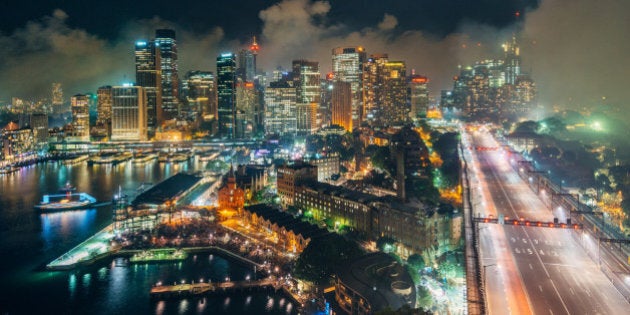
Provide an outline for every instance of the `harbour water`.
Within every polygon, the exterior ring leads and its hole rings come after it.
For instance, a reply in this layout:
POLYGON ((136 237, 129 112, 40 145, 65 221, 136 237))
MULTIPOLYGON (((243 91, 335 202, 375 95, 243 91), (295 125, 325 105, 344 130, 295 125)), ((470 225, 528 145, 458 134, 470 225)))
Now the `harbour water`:
POLYGON ((0 314, 283 314, 297 314, 297 308, 283 295, 270 292, 250 292, 221 296, 162 301, 150 300, 149 289, 158 282, 167 283, 186 281, 221 281, 228 277, 236 282, 254 274, 249 268, 216 255, 206 254, 191 255, 183 262, 154 264, 132 264, 121 258, 106 259, 91 266, 68 272, 54 272, 43 269, 46 264, 111 223, 111 207, 44 214, 32 207, 41 200, 42 195, 57 191, 69 182, 81 192, 86 192, 101 201, 110 200, 119 185, 126 194, 134 196, 142 183, 156 183, 180 171, 190 171, 203 168, 204 164, 194 161, 176 164, 162 164, 155 161, 142 165, 129 162, 115 166, 103 165, 88 166, 85 162, 74 165, 65 165, 59 162, 47 162, 23 168, 9 175, 0 175, 0 314))

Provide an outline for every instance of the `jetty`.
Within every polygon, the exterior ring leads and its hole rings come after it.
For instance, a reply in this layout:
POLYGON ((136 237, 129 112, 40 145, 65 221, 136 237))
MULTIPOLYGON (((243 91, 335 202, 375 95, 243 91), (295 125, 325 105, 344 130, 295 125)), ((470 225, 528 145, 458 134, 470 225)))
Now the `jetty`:
POLYGON ((45 266, 49 270, 69 270, 82 265, 89 265, 118 251, 118 248, 111 247, 110 242, 113 238, 112 225, 110 225, 78 245, 69 251, 45 266))
POLYGON ((283 286, 281 281, 274 277, 272 276, 260 280, 230 281, 214 283, 211 282, 207 283, 203 282, 186 284, 186 283, 170 285, 158 285, 151 288, 150 293, 151 297, 160 299, 179 298, 183 298, 191 296, 196 296, 218 294, 240 291, 245 291, 265 289, 272 289, 275 291, 282 289, 283 286))

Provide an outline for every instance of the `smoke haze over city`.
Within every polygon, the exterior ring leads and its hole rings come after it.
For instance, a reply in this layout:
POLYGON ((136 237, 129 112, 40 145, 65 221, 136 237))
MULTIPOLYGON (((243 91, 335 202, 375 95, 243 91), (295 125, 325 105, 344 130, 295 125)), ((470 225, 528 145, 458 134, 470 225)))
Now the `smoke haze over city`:
POLYGON ((429 77, 432 97, 439 97, 439 90, 452 88, 452 77, 458 73, 457 66, 473 64, 476 60, 502 57, 500 43, 520 31, 524 71, 529 72, 536 81, 540 92, 539 103, 544 106, 563 105, 576 107, 601 103, 625 106, 630 95, 624 83, 630 71, 625 57, 629 47, 623 33, 630 28, 626 15, 630 10, 630 2, 620 0, 588 1, 584 0, 522 1, 491 1, 490 5, 467 1, 447 1, 436 4, 427 1, 411 4, 400 2, 392 5, 374 1, 331 1, 285 0, 278 2, 253 1, 235 5, 225 3, 197 4, 184 2, 181 9, 164 16, 151 14, 150 10, 142 11, 142 4, 129 4, 126 10, 109 10, 66 4, 56 7, 51 3, 31 12, 40 16, 20 16, 4 19, 0 41, 3 48, 0 53, 0 98, 6 102, 13 96, 30 99, 49 96, 51 82, 61 82, 67 95, 96 91, 97 86, 133 81, 133 44, 135 40, 151 37, 155 28, 166 27, 177 30, 180 67, 180 73, 196 69, 215 71, 214 59, 223 51, 237 51, 249 43, 251 36, 257 35, 260 45, 259 68, 268 72, 279 66, 289 68, 291 60, 303 58, 319 61, 324 74, 330 70, 330 52, 333 47, 345 45, 363 45, 369 53, 388 53, 391 60, 405 60, 409 68, 429 77), (207 18, 197 11, 207 10, 207 18), (25 24, 20 18, 30 19, 25 24))

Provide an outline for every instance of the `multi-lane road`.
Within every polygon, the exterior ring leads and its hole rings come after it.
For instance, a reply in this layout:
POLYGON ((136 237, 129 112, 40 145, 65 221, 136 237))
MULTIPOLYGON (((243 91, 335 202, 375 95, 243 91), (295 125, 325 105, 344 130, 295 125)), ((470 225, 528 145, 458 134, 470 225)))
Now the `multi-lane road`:
MULTIPOLYGON (((483 278, 488 314, 628 314, 630 305, 599 269, 596 262, 589 257, 580 243, 587 244, 592 241, 579 230, 568 229, 531 227, 480 223, 479 228, 479 241, 482 278, 483 278)), ((477 148, 493 148, 500 147, 488 131, 480 130, 464 133, 465 152, 469 167, 473 213, 477 216, 498 216, 535 221, 553 221, 554 215, 538 196, 512 167, 509 155, 502 150, 477 150, 477 148)))

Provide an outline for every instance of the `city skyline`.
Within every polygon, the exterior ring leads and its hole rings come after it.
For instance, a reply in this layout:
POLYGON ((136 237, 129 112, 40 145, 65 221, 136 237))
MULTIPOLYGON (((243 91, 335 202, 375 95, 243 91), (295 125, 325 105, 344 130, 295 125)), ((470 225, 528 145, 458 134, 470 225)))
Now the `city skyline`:
MULTIPOLYGON (((413 70, 430 78, 429 88, 433 97, 439 96, 439 91, 450 87, 458 65, 472 65, 475 61, 501 55, 500 43, 509 38, 514 31, 520 30, 524 71, 531 73, 540 90, 540 103, 550 109, 552 105, 582 106, 604 104, 623 105, 628 93, 621 85, 629 67, 623 67, 624 42, 620 34, 628 22, 622 20, 625 4, 611 0, 607 4, 597 6, 599 14, 590 15, 593 6, 584 1, 565 10, 565 3, 543 1, 539 7, 532 6, 515 9, 509 23, 476 23, 471 19, 445 34, 410 24, 408 16, 400 13, 396 5, 381 11, 379 19, 365 18, 364 24, 353 22, 356 18, 343 19, 338 4, 300 0, 288 0, 259 9, 257 22, 244 22, 240 32, 247 32, 248 36, 237 35, 227 24, 200 31, 156 14, 152 19, 144 19, 140 16, 112 29, 120 29, 117 35, 105 35, 87 24, 81 24, 73 8, 61 8, 37 17, 29 17, 30 22, 12 20, 4 23, 2 40, 8 48, 3 55, 7 61, 2 66, 0 99, 7 102, 14 96, 28 99, 47 96, 51 82, 62 82, 67 95, 95 91, 99 86, 119 84, 134 77, 133 58, 129 54, 136 40, 151 37, 157 28, 173 28, 178 34, 180 73, 195 70, 215 71, 214 58, 222 52, 237 52, 251 42, 251 36, 257 35, 261 49, 258 59, 259 67, 269 72, 279 65, 288 68, 293 59, 319 60, 322 75, 331 71, 329 51, 336 46, 363 45, 368 53, 388 53, 407 63, 408 73, 413 70), (33 64, 48 70, 34 77, 33 64), (85 61, 78 64, 71 61, 78 57, 85 61), (606 37, 600 36, 600 32, 606 32, 606 37)), ((246 17, 259 7, 253 5, 242 11, 246 17)), ((373 17, 373 12, 365 8, 366 15, 373 17)))

